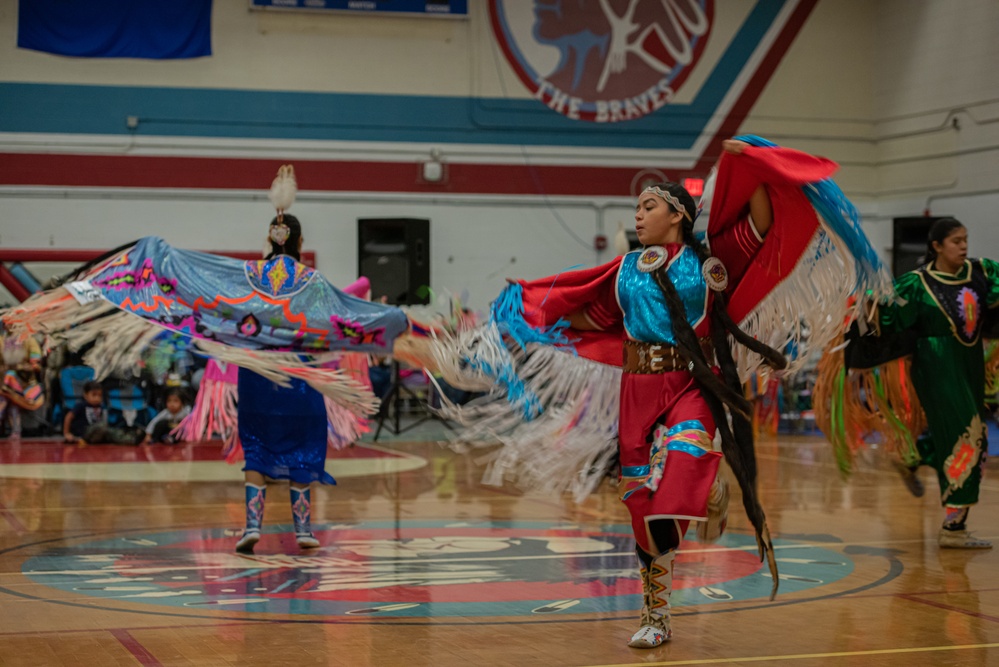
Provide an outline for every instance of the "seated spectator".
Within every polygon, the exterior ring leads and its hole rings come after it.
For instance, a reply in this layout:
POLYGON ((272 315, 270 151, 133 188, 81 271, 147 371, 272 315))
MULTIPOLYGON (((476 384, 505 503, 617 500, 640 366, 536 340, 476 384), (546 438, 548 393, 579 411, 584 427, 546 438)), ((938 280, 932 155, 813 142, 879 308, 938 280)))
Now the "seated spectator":
POLYGON ((19 337, 8 335, 0 335, 0 350, 3 354, 0 358, 0 366, 2 377, 0 384, 0 427, 5 420, 10 424, 10 437, 15 440, 20 438, 22 433, 22 412, 29 417, 45 405, 45 392, 38 379, 42 364, 42 353, 38 342, 31 336, 19 337))
POLYGON ((63 431, 64 439, 68 442, 75 442, 82 441, 85 445, 88 441, 93 442, 93 436, 98 435, 98 430, 107 428, 107 415, 103 405, 103 389, 99 382, 89 380, 84 386, 83 397, 65 417, 63 425, 63 431))
POLYGON ((104 397, 103 387, 99 382, 91 380, 84 385, 83 397, 66 416, 63 425, 63 434, 66 442, 75 442, 81 445, 94 444, 138 444, 142 437, 142 432, 136 434, 134 430, 129 428, 112 428, 108 426, 107 413, 103 405, 104 397))
POLYGON ((191 411, 191 407, 185 402, 182 390, 176 386, 166 391, 165 408, 156 415, 149 423, 146 428, 145 443, 152 443, 175 444, 182 441, 179 436, 175 436, 171 433, 191 411))

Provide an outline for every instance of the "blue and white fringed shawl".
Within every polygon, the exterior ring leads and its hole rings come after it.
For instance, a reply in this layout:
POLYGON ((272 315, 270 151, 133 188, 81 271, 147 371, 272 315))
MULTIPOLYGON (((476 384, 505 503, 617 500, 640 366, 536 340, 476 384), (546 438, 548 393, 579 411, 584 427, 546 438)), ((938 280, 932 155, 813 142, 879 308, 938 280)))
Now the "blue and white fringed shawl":
POLYGON ((321 367, 342 352, 391 353, 393 342, 408 326, 405 314, 397 308, 362 300, 338 290, 319 273, 287 256, 247 261, 173 248, 160 238, 146 237, 93 269, 82 279, 39 294, 2 314, 3 323, 15 331, 45 333, 65 340, 75 349, 94 343, 85 360, 101 377, 115 371, 136 371, 142 355, 167 330, 187 337, 205 355, 252 370, 280 384, 296 377, 360 416, 377 411, 378 403, 371 390, 342 370, 321 367))

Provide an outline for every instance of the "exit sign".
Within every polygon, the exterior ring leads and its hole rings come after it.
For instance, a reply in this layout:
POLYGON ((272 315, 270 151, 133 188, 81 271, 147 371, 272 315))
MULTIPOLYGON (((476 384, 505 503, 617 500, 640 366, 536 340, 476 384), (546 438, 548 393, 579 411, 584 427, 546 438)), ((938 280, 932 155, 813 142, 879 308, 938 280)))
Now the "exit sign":
POLYGON ((682 185, 692 197, 698 197, 703 194, 704 184, 704 179, 698 178, 687 178, 683 180, 682 185))

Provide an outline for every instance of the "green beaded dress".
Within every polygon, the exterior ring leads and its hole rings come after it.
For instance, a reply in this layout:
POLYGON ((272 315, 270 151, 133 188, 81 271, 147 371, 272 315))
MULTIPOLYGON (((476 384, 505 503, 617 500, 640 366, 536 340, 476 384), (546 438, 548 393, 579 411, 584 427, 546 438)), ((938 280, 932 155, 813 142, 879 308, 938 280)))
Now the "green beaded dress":
POLYGON ((987 259, 967 260, 955 275, 934 270, 928 265, 901 276, 895 283, 900 302, 879 308, 878 321, 882 334, 910 332, 915 338, 911 359, 911 381, 924 411, 928 427, 916 442, 920 462, 937 470, 943 505, 951 507, 964 507, 977 503, 986 446, 985 369, 982 335, 985 321, 999 303, 999 263, 987 259))

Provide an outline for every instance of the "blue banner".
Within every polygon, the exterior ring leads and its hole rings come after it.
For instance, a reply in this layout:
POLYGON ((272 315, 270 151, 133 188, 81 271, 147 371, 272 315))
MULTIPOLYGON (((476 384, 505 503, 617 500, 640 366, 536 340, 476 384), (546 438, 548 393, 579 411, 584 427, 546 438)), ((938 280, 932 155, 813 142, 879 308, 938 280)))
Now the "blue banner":
POLYGON ((259 9, 288 9, 348 11, 359 13, 424 15, 429 16, 468 16, 468 0, 251 0, 251 7, 259 9))
POLYGON ((211 24, 212 0, 102 0, 98 2, 82 2, 78 0, 19 0, 18 31, 18 47, 73 57, 171 59, 193 58, 211 55, 211 24))

